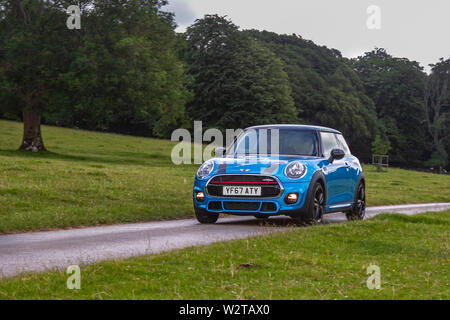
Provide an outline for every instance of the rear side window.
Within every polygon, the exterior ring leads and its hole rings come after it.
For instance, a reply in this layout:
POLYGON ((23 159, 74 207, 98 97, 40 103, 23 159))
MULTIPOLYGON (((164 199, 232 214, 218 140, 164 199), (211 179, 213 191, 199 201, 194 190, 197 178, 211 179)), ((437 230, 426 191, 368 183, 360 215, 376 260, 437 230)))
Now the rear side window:
POLYGON ((346 142, 342 134, 336 134, 337 139, 339 143, 340 147, 345 153, 346 155, 350 155, 351 153, 347 143, 346 142))
POLYGON ((322 150, 323 154, 327 159, 330 155, 332 150, 334 149, 341 148, 340 144, 336 136, 336 134, 329 132, 320 132, 322 143, 322 150))

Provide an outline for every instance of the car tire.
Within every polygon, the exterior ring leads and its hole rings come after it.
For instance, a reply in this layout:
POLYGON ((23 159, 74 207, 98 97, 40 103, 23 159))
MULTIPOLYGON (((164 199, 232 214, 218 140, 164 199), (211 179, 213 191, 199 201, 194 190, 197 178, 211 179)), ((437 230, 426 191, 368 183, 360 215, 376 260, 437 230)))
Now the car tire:
POLYGON ((292 217, 296 223, 306 224, 307 225, 318 224, 322 222, 323 216, 325 213, 325 193, 323 188, 321 184, 317 182, 313 187, 311 196, 308 204, 307 209, 302 215, 292 217))
POLYGON ((360 181, 356 189, 354 199, 354 203, 351 210, 346 213, 347 220, 349 221, 362 220, 365 218, 366 204, 365 191, 365 185, 363 181, 360 181))
POLYGON ((196 208, 195 206, 195 214, 197 221, 201 223, 202 224, 212 224, 216 223, 219 217, 219 215, 218 213, 210 212, 205 211, 207 210, 196 208))

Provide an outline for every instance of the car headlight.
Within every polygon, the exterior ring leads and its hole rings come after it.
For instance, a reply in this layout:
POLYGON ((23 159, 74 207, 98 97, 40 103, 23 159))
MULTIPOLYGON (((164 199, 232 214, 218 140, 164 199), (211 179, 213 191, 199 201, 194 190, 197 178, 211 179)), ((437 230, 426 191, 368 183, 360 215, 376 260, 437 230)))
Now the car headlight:
POLYGON ((197 172, 197 174, 198 178, 203 179, 205 178, 213 171, 214 167, 214 162, 212 161, 207 161, 201 165, 197 172))
POLYGON ((294 161, 286 166, 285 170, 285 174, 288 178, 293 179, 299 179, 306 175, 307 169, 305 165, 304 165, 299 161, 294 161))

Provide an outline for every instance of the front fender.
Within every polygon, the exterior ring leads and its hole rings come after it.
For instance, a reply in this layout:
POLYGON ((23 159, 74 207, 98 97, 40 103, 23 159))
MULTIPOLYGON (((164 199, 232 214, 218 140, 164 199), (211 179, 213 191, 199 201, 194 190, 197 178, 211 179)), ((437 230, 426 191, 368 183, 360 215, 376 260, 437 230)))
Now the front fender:
POLYGON ((325 202, 327 198, 327 193, 326 180, 324 175, 322 171, 321 170, 317 170, 313 175, 309 183, 308 189, 306 195, 306 196, 303 202, 303 206, 298 210, 292 210, 283 212, 279 212, 282 214, 293 215, 300 215, 306 213, 309 209, 310 204, 313 196, 313 189, 315 185, 317 182, 321 183, 324 190, 325 198, 325 202))

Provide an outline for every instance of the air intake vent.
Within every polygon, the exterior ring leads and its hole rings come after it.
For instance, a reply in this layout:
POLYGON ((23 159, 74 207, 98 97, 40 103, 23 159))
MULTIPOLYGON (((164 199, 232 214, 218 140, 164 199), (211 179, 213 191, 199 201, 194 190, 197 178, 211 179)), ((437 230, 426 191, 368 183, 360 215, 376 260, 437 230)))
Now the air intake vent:
POLYGON ((261 208, 261 212, 274 212, 278 209, 277 208, 276 204, 271 202, 266 202, 268 203, 263 203, 261 208))
POLYGON ((209 210, 214 211, 221 211, 222 209, 222 207, 221 202, 217 201, 213 201, 209 203, 208 208, 209 210))
POLYGON ((225 201, 223 204, 225 209, 227 210, 244 211, 258 211, 260 204, 259 202, 229 202, 225 201))

